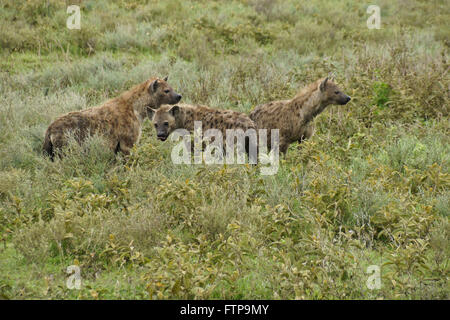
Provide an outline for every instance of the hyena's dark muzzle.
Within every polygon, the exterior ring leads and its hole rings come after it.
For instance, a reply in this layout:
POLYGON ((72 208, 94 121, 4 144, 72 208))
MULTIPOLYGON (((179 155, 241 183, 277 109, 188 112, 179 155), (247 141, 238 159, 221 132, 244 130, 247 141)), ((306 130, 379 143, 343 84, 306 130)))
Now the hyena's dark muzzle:
POLYGON ((158 129, 157 132, 157 139, 161 141, 165 141, 167 138, 169 134, 168 131, 163 129, 161 130, 158 129))
POLYGON ((340 105, 344 105, 348 103, 351 99, 351 97, 347 95, 343 94, 342 97, 339 98, 338 102, 340 105))
POLYGON ((181 100, 182 96, 182 95, 179 94, 174 92, 172 95, 172 99, 171 103, 168 104, 173 104, 177 103, 181 100))

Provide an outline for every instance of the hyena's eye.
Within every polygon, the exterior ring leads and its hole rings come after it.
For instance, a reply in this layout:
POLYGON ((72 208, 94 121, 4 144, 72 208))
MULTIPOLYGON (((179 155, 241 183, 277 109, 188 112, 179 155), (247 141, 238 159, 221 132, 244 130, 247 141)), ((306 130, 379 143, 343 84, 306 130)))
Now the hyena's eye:
POLYGON ((333 92, 336 94, 337 94, 341 93, 338 91, 333 92))
POLYGON ((156 123, 153 125, 156 127, 158 127, 158 124, 156 123))
POLYGON ((163 125, 168 126, 169 123, 167 121, 163 123, 165 124, 163 125))
POLYGON ((170 91, 171 90, 166 89, 168 90, 164 90, 164 93, 168 94, 170 91))

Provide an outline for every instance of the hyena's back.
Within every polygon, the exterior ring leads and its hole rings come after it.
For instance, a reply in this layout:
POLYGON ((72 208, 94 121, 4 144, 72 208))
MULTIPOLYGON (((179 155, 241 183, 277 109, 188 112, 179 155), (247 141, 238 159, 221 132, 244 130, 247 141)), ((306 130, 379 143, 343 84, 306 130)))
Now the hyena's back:
POLYGON ((56 151, 66 145, 69 134, 72 134, 76 141, 81 144, 89 134, 97 133, 104 122, 97 119, 97 121, 92 121, 91 116, 84 112, 78 111, 80 112, 71 112, 60 117, 53 122, 48 128, 45 135, 43 147, 44 154, 48 155, 53 159, 56 151))
POLYGON ((276 128, 281 129, 286 122, 283 118, 288 115, 281 112, 283 107, 290 101, 288 100, 280 100, 278 101, 274 101, 264 104, 256 106, 254 110, 249 114, 250 119, 253 120, 258 129, 271 129, 276 128))

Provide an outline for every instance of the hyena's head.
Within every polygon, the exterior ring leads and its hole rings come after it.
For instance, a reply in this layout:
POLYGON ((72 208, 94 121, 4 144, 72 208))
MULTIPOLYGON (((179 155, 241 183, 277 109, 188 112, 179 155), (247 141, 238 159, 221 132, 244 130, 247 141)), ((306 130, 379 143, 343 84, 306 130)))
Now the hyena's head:
POLYGON ((327 77, 328 78, 326 78, 320 82, 319 89, 321 93, 321 100, 327 102, 327 104, 331 104, 344 105, 348 103, 351 99, 350 97, 343 92, 341 90, 334 82, 327 77))
POLYGON ((148 116, 151 120, 155 128, 157 136, 158 140, 165 141, 172 132, 178 128, 177 121, 179 117, 180 113, 180 107, 177 105, 171 106, 173 105, 163 105, 158 109, 148 108, 148 116))
POLYGON ((167 82, 168 76, 163 79, 158 78, 154 80, 149 84, 148 91, 151 97, 152 103, 151 107, 158 108, 164 104, 177 104, 181 99, 183 97, 172 89, 167 82))

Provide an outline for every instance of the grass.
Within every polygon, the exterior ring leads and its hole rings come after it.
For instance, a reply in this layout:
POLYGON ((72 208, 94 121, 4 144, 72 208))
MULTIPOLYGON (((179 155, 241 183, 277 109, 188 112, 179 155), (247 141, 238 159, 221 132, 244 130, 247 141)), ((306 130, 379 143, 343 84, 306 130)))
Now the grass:
POLYGON ((67 16, 64 2, 35 0, 22 3, 6 0, 0 3, 2 37, 0 41, 0 298, 11 299, 449 299, 449 144, 448 11, 445 1, 380 1, 382 29, 367 29, 366 5, 350 1, 253 1, 81 1, 81 30, 68 30, 65 26, 67 16), (183 101, 248 112, 259 103, 292 97, 299 88, 331 72, 352 100, 346 107, 331 106, 315 120, 316 134, 307 142, 292 145, 275 176, 261 176, 257 167, 237 166, 173 165, 170 159, 173 143, 157 141, 151 124, 146 120, 140 142, 127 160, 106 150, 101 137, 92 137, 83 148, 73 144, 65 158, 51 162, 40 154, 45 129, 60 114, 97 105, 151 76, 169 76, 170 84, 183 95, 183 101), (82 283, 81 290, 68 290, 66 268, 73 264, 81 268, 82 283), (366 284, 368 265, 381 266, 381 289, 370 290, 366 284))

